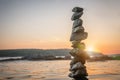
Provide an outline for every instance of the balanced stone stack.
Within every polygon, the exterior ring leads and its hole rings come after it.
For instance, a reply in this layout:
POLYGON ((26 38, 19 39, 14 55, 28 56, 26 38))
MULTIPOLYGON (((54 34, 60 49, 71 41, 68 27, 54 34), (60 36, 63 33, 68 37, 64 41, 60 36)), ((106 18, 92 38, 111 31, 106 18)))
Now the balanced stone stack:
POLYGON ((85 51, 84 52, 85 46, 86 45, 82 42, 81 41, 86 39, 88 35, 87 31, 86 33, 85 31, 83 25, 82 27, 83 21, 79 18, 82 16, 83 12, 83 8, 77 7, 76 7, 72 9, 72 13, 73 11, 74 13, 72 16, 71 20, 75 22, 73 22, 72 32, 70 40, 72 43, 72 47, 74 48, 70 51, 70 55, 74 57, 73 58, 70 64, 70 68, 71 74, 70 72, 69 77, 73 78, 75 80, 89 80, 85 77, 88 76, 85 65, 84 65, 86 60, 88 57, 85 51))

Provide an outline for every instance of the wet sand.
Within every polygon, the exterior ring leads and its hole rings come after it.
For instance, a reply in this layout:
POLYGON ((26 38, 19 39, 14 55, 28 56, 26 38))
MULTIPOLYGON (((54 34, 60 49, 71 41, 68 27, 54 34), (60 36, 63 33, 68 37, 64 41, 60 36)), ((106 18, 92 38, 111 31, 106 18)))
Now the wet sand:
MULTIPOLYGON (((72 79, 68 77, 69 71, 69 66, 70 60, 56 60, 54 61, 18 61, 4 62, 0 62, 0 80, 70 80, 72 79)), ((120 61, 114 60, 110 60, 112 61, 108 61, 100 62, 101 61, 93 62, 87 62, 86 64, 89 76, 88 75, 89 80, 120 80, 120 61)))

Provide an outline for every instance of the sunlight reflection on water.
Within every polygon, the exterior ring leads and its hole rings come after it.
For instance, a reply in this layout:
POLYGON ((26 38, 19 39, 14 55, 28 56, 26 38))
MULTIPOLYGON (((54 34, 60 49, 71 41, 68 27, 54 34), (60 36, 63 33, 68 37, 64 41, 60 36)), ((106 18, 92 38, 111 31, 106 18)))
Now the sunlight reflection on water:
MULTIPOLYGON (((1 62, 0 65, 0 80, 9 80, 7 79, 12 80, 64 80, 62 79, 66 80, 70 80, 71 79, 67 76, 69 72, 69 66, 70 60, 57 60, 53 61, 19 61, 5 62, 1 62)), ((90 80, 120 80, 120 61, 116 61, 118 60, 114 61, 110 61, 100 62, 101 61, 97 62, 87 62, 86 64, 89 75, 90 80)))

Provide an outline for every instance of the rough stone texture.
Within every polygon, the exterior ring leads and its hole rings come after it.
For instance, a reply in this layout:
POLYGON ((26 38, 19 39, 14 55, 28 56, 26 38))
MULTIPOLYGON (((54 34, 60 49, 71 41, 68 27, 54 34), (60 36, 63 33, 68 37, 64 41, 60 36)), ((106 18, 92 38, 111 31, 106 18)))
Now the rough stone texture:
POLYGON ((69 76, 69 77, 73 78, 77 78, 83 76, 88 76, 88 74, 85 68, 81 68, 83 69, 79 69, 70 73, 69 76))
POLYGON ((76 57, 75 59, 74 57, 70 63, 70 67, 72 67, 75 63, 80 62, 83 64, 85 64, 85 59, 83 58, 76 57))
POLYGON ((78 7, 74 7, 72 10, 72 12, 82 12, 83 10, 83 8, 78 7))
POLYGON ((70 53, 72 56, 77 56, 75 55, 79 54, 80 50, 77 48, 75 48, 71 50, 70 53))
POLYGON ((83 12, 76 12, 72 15, 71 20, 75 20, 80 18, 82 16, 83 12))
POLYGON ((81 19, 76 19, 73 24, 73 27, 71 28, 79 27, 77 26, 82 26, 83 22, 81 19))
POLYGON ((79 33, 79 32, 83 33, 84 31, 84 27, 80 26, 77 27, 76 26, 73 30, 73 33, 79 33))
POLYGON ((71 68, 70 71, 78 70, 79 69, 84 68, 84 65, 80 62, 75 63, 71 68))
MULTIPOLYGON (((72 33, 70 40, 71 41, 78 41, 85 40, 87 38, 88 34, 87 32, 82 32, 84 33, 72 33)), ((73 29, 73 31, 74 31, 74 30, 73 29)))
POLYGON ((81 53, 80 53, 76 55, 73 56, 75 57, 71 60, 70 65, 72 65, 76 63, 77 62, 82 62, 80 63, 85 64, 85 60, 89 58, 85 51, 84 50, 82 54, 82 50, 81 53))
POLYGON ((75 48, 79 48, 80 50, 84 50, 86 46, 85 45, 82 41, 81 43, 77 41, 72 41, 72 45, 71 48, 72 46, 75 50, 75 48))
POLYGON ((75 48, 70 51, 71 56, 76 57, 76 56, 80 56, 84 53, 85 55, 86 52, 78 48, 75 48))
POLYGON ((75 77, 83 76, 87 76, 88 75, 85 68, 81 69, 79 69, 75 71, 74 76, 75 77))

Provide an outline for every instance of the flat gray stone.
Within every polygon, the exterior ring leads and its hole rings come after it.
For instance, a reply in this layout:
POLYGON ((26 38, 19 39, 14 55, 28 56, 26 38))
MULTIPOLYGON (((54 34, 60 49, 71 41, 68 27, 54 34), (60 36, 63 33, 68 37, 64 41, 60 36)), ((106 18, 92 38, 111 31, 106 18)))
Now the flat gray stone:
POLYGON ((82 26, 83 22, 81 19, 76 19, 73 24, 73 27, 71 28, 79 27, 77 26, 82 26))
POLYGON ((80 57, 82 55, 87 53, 85 51, 80 49, 81 48, 76 48, 72 49, 69 53, 72 55, 70 56, 76 57, 76 56, 80 57))
POLYGON ((79 48, 76 48, 72 49, 69 53, 73 56, 77 56, 78 53, 79 55, 79 48))
POLYGON ((84 31, 84 27, 80 26, 76 27, 75 27, 73 31, 73 33, 85 32, 84 31))
POLYGON ((85 57, 81 57, 83 56, 82 54, 80 58, 79 56, 77 56, 72 59, 70 63, 71 67, 75 64, 75 63, 80 62, 83 64, 85 64, 86 57, 85 59, 85 57))
POLYGON ((82 12, 83 10, 83 8, 78 7, 74 7, 72 10, 72 12, 82 12))
POLYGON ((83 14, 83 12, 76 12, 72 15, 71 20, 75 20, 80 18, 83 14))
POLYGON ((83 42, 79 43, 81 42, 72 41, 72 45, 71 48, 72 46, 75 50, 75 48, 79 48, 80 50, 84 50, 86 46, 85 45, 83 42))
POLYGON ((88 74, 86 70, 87 69, 79 69, 81 70, 78 69, 74 74, 73 78, 74 77, 81 76, 88 76, 88 74))
POLYGON ((70 38, 70 41, 78 41, 85 40, 87 38, 88 34, 87 32, 77 33, 73 33, 73 30, 70 38))
POLYGON ((79 70, 79 69, 75 71, 70 73, 69 76, 69 77, 73 78, 80 77, 84 76, 82 77, 87 76, 88 76, 88 74, 86 70, 87 69, 83 69, 79 70))
POLYGON ((71 67, 71 71, 84 68, 84 65, 80 62, 78 62, 71 67))

